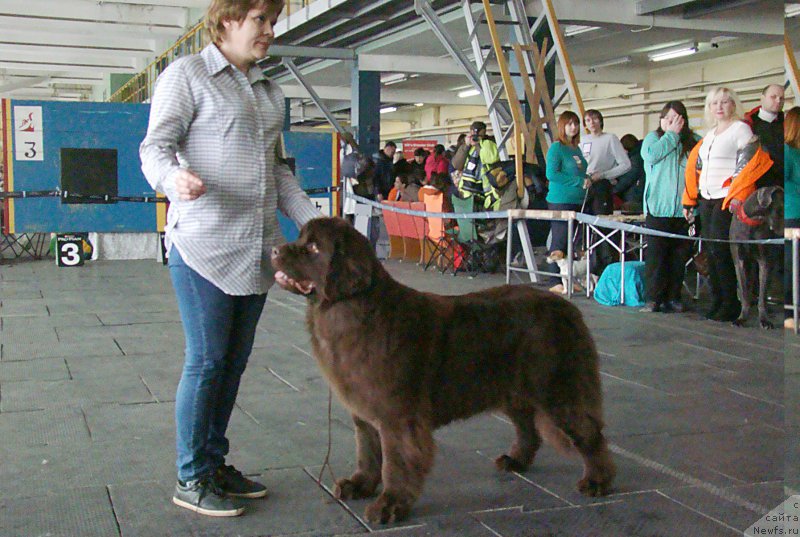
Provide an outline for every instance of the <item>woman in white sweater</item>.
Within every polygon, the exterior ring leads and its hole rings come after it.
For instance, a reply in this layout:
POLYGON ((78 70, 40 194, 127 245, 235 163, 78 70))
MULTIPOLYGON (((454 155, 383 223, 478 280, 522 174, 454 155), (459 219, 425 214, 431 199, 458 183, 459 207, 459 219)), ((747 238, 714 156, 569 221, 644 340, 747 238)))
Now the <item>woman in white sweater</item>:
MULTIPOLYGON (((736 94, 728 88, 719 87, 711 90, 705 99, 705 120, 709 130, 700 143, 697 162, 696 200, 700 219, 701 235, 704 239, 728 239, 732 214, 723 203, 729 192, 730 186, 752 157, 758 145, 749 126, 740 120, 743 109, 736 94)), ((712 293, 712 306, 705 317, 715 321, 729 322, 736 319, 740 311, 735 272, 729 244, 722 242, 707 242, 703 245, 709 255, 709 275, 712 293)), ((693 219, 693 209, 685 206, 684 213, 688 220, 693 219)), ((695 186, 690 183, 687 188, 695 186)))

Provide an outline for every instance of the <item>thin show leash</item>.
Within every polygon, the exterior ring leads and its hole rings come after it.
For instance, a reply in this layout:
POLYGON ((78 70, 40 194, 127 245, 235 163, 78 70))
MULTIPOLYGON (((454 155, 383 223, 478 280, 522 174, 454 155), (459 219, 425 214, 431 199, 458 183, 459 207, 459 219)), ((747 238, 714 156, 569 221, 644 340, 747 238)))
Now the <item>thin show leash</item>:
MULTIPOLYGON (((330 463, 330 457, 332 449, 332 391, 329 387, 328 410, 328 436, 327 449, 325 457, 317 479, 317 483, 324 491, 325 488, 322 482, 322 478, 326 467, 328 470, 334 486, 337 480, 330 463)), ((329 497, 325 499, 327 504, 337 501, 335 498, 329 497)))

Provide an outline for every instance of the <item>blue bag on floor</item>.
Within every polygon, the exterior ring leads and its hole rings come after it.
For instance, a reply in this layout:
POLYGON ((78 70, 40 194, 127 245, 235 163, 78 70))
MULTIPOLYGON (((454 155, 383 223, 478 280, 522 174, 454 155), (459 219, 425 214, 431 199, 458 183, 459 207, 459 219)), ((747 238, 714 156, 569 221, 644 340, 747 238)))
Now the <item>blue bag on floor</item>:
MULTIPOLYGON (((625 261, 625 279, 624 306, 642 307, 645 303, 645 292, 644 273, 645 263, 640 261, 625 261)), ((620 263, 616 262, 607 266, 599 279, 594 291, 594 297, 597 302, 603 305, 610 306, 620 305, 620 263)))

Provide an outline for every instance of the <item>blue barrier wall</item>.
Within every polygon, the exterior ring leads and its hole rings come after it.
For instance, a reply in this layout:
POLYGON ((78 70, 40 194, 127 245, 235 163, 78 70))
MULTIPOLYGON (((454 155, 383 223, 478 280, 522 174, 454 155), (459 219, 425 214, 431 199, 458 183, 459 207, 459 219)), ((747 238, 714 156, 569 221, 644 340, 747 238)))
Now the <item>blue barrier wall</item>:
MULTIPOLYGON (((284 132, 284 142, 286 151, 289 157, 295 158, 296 164, 295 174, 302 188, 306 189, 326 187, 330 187, 333 183, 333 147, 335 135, 330 133, 284 132)), ((280 213, 279 218, 282 231, 288 242, 297 239, 298 231, 294 223, 280 213)), ((310 196, 324 214, 331 215, 331 193, 324 194, 311 194, 310 196)))
MULTIPOLYGON (((40 107, 42 141, 37 150, 41 151, 42 160, 17 159, 17 147, 8 148, 12 170, 14 191, 56 190, 61 187, 61 148, 112 149, 117 150, 118 196, 155 196, 154 192, 141 173, 138 147, 146 132, 150 105, 111 103, 75 103, 11 100, 10 105, 11 117, 9 138, 13 144, 25 139, 15 135, 25 120, 18 107, 40 107)), ((156 232, 156 204, 124 202, 109 204, 66 204, 57 198, 14 199, 13 228, 16 233, 37 232, 156 232)), ((288 155, 296 160, 296 175, 302 188, 330 187, 332 183, 334 134, 328 133, 284 132, 284 141, 288 155)), ((310 195, 325 214, 331 214, 331 193, 310 195)), ((297 237, 297 227, 283 215, 279 215, 282 230, 289 241, 297 237)))
MULTIPOLYGON (((105 148, 117 150, 118 192, 120 196, 155 195, 141 172, 138 154, 138 146, 146 131, 149 111, 149 105, 109 103, 75 103, 13 100, 11 104, 12 126, 15 132, 25 118, 16 116, 15 109, 20 106, 34 106, 42 108, 43 160, 18 160, 15 155, 16 147, 12 153, 14 191, 51 190, 59 188, 61 175, 61 148, 105 148)), ((16 200, 14 228, 17 233, 32 232, 62 232, 85 231, 110 232, 135 232, 156 231, 155 204, 118 202, 114 204, 66 204, 55 198, 16 200)), ((12 132, 10 138, 14 142, 16 133, 12 132)))

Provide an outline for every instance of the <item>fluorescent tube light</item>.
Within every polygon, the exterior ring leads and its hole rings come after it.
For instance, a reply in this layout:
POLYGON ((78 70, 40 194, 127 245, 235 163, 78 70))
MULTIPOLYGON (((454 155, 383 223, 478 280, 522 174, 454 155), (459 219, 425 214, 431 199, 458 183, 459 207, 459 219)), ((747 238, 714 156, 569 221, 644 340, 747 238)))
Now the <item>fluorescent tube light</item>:
POLYGON ((632 60, 631 56, 625 56, 623 57, 615 58, 600 62, 592 64, 591 69, 606 67, 617 65, 630 63, 632 60))
POLYGON ((698 50, 697 43, 685 45, 655 52, 649 55, 649 59, 654 62, 664 61, 667 60, 691 55, 696 53, 698 50))
POLYGON ((563 32, 565 37, 570 37, 584 33, 594 31, 599 29, 599 27, 590 26, 582 25, 564 25, 563 32))
POLYGON ((461 91, 458 93, 458 97, 461 98, 465 98, 479 95, 480 93, 478 90, 473 88, 474 89, 469 89, 461 91))
POLYGON ((390 107, 385 107, 380 109, 380 114, 384 114, 393 112, 397 111, 397 107, 393 106, 388 106, 390 107))
POLYGON ((415 103, 414 106, 416 107, 420 107, 424 106, 424 103, 420 102, 419 103, 415 103))
POLYGON ((796 3, 787 3, 785 6, 785 18, 791 18, 800 15, 800 4, 796 3))
POLYGON ((407 77, 405 73, 391 73, 380 77, 380 82, 383 84, 389 84, 404 81, 407 77))

